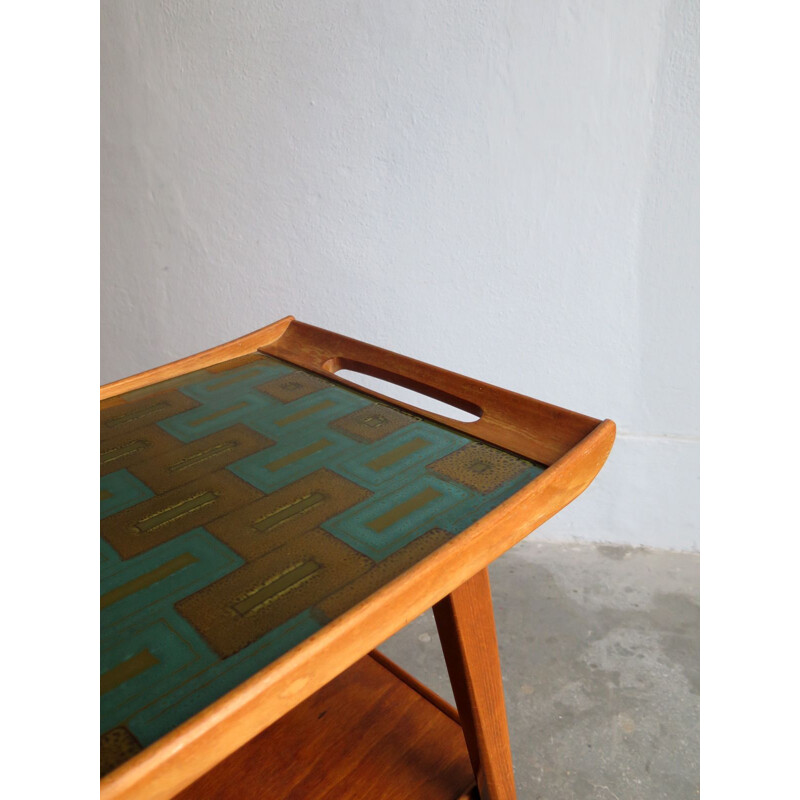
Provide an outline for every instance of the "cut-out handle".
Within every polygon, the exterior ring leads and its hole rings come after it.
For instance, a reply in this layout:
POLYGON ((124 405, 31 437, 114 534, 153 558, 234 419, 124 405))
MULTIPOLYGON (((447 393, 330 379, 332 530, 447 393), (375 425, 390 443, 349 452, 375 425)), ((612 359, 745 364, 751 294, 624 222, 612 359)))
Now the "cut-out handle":
POLYGON ((327 360, 322 367, 327 371, 336 373, 337 377, 372 391, 375 391, 393 400, 426 412, 431 412, 446 418, 466 423, 473 423, 480 419, 483 410, 473 404, 441 391, 435 391, 412 380, 400 378, 378 368, 348 359, 339 357, 327 360))

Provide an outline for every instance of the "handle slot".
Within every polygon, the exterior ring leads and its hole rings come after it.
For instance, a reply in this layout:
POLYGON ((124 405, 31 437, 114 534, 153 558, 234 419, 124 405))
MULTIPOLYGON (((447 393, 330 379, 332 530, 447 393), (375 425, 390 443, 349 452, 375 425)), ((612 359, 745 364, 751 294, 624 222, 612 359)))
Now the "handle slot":
POLYGON ((365 388, 379 393, 390 399, 421 410, 434 413, 442 417, 464 423, 473 423, 479 420, 483 413, 481 408, 474 404, 406 377, 392 373, 375 366, 341 357, 327 359, 322 366, 325 371, 335 373, 338 377, 365 388))

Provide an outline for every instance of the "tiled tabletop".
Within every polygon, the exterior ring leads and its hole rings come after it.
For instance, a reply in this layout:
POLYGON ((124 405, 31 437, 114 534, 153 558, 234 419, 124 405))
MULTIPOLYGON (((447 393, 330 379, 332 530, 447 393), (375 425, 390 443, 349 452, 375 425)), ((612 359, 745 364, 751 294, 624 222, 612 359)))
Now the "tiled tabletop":
POLYGON ((101 405, 101 773, 105 774, 217 699, 459 533, 541 473, 543 467, 275 358, 255 353, 114 398, 101 405))

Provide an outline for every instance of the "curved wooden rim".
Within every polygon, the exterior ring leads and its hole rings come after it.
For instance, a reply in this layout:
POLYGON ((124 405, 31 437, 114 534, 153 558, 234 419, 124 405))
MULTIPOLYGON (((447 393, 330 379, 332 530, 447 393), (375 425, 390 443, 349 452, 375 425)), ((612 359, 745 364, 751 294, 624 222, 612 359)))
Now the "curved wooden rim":
POLYGON ((100 401, 129 392, 184 374, 209 367, 224 361, 255 352, 281 336, 295 318, 289 315, 269 325, 224 344, 209 349, 201 352, 137 374, 105 384, 100 387, 100 401))

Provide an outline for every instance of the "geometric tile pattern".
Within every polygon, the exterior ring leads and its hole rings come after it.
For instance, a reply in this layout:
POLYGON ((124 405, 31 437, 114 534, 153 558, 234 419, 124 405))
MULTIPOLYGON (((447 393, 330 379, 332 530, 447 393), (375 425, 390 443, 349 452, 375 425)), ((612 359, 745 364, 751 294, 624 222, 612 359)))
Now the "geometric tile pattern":
POLYGON ((369 558, 352 549, 332 535, 320 529, 316 529, 250 562, 207 587, 178 602, 176 608, 200 633, 220 657, 225 658, 234 654, 272 629, 285 623, 368 570, 372 564, 369 558))
POLYGON ((115 768, 437 549, 538 475, 543 467, 274 358, 255 353, 114 398, 101 405, 101 774, 115 768))
POLYGON ((281 376, 265 383, 258 387, 258 389, 284 403, 290 403, 307 395, 327 388, 328 384, 322 379, 312 374, 301 371, 297 371, 287 375, 281 376))
POLYGON ((487 494, 501 486, 524 470, 526 465, 519 458, 479 442, 474 442, 427 465, 430 471, 444 478, 448 478, 483 494, 487 494))
POLYGON ((377 441, 412 423, 413 418, 399 410, 384 406, 371 405, 359 409, 332 422, 331 427, 340 430, 358 441, 369 443, 377 441))

